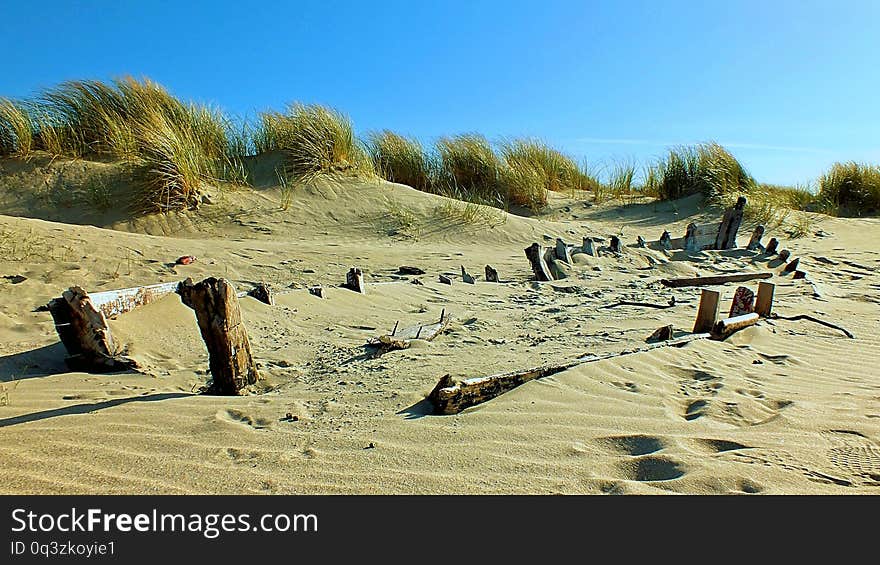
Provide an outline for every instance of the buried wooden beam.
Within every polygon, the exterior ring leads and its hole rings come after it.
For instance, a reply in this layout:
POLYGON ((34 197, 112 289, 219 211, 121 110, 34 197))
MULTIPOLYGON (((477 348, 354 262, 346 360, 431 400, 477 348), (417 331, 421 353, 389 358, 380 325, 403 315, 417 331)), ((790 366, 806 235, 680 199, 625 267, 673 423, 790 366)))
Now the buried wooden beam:
POLYGON ((701 333, 643 346, 625 351, 599 355, 588 355, 557 364, 546 365, 481 377, 457 381, 450 375, 443 376, 428 396, 428 400, 433 404, 435 414, 444 415, 456 414, 469 407, 488 401, 525 383, 555 374, 582 364, 643 352, 662 347, 681 346, 692 341, 711 337, 710 333, 701 333))
POLYGON ((398 329, 399 322, 395 324, 394 328, 390 334, 385 334, 368 340, 366 345, 375 346, 385 351, 408 348, 414 340, 418 340, 431 341, 446 331, 451 320, 451 316, 445 313, 445 309, 441 313, 440 320, 434 323, 424 324, 398 329))
POLYGON ((485 265, 485 280, 488 282, 499 282, 499 279, 497 271, 489 265, 485 265))
POLYGON ((671 279, 662 279, 660 282, 665 286, 675 288, 692 286, 713 285, 724 284, 730 282, 743 282, 756 279, 767 279, 773 276, 773 272, 758 272, 756 273, 737 273, 699 277, 671 279))
POLYGON ((772 283, 762 281, 758 283, 758 290, 756 298, 754 311, 762 317, 768 317, 771 315, 774 295, 775 291, 775 285, 772 283))
POLYGON ((130 288, 97 292, 89 294, 92 306, 103 313, 108 319, 130 311, 140 306, 154 302, 167 295, 174 293, 181 281, 169 282, 130 288))
POLYGON ((267 283, 259 283, 246 294, 270 306, 274 305, 274 298, 271 289, 267 283))
POLYGON ((343 287, 362 294, 365 294, 365 284, 362 271, 358 268, 351 268, 346 275, 346 281, 343 287))
POLYGON ((252 356, 248 336, 241 317, 241 312, 234 287, 227 280, 210 277, 196 284, 189 278, 180 284, 178 291, 183 303, 194 310, 202 337, 206 344, 209 355, 209 362, 213 383, 211 388, 212 392, 225 395, 238 395, 246 387, 255 383, 260 378, 252 356))
POLYGON ((734 249, 736 246, 736 239, 738 230, 742 222, 744 210, 746 203, 746 197, 740 196, 734 206, 726 210, 723 216, 722 221, 719 227, 714 248, 720 250, 734 249))
POLYGON ((779 260, 784 263, 788 261, 790 257, 791 254, 789 250, 785 249, 783 249, 783 250, 779 252, 778 257, 779 260))
POLYGON ((94 305, 88 293, 79 286, 74 286, 63 292, 62 297, 49 301, 48 308, 53 318, 58 335, 68 354, 66 362, 71 369, 92 372, 109 372, 125 370, 137 366, 134 361, 123 356, 119 348, 113 338, 104 313, 94 305))
POLYGON ((693 329, 693 333, 702 333, 711 331, 714 326, 718 316, 720 305, 720 292, 707 289, 703 289, 701 295, 698 312, 693 329))
POLYGON ((755 312, 750 313, 724 319, 717 322, 712 330, 713 339, 723 340, 739 330, 755 325, 760 320, 760 316, 755 312))
POLYGON ((530 263, 533 272, 537 281, 550 281, 554 280, 550 273, 549 268, 544 258, 542 248, 539 243, 534 243, 525 249, 525 254, 530 263))
POLYGON ((468 273, 463 265, 460 266, 462 280, 464 283, 471 284, 475 284, 475 280, 473 276, 468 273))
POLYGON ((777 314, 774 314, 770 317, 774 320, 786 320, 791 321, 806 320, 834 329, 841 331, 850 339, 855 339, 855 336, 848 330, 840 326, 814 317, 809 315, 798 315, 789 317, 785 316, 781 316, 777 314))
POLYGON ((765 231, 765 227, 763 225, 759 225, 755 227, 747 247, 748 250, 758 250, 762 248, 761 241, 765 231))

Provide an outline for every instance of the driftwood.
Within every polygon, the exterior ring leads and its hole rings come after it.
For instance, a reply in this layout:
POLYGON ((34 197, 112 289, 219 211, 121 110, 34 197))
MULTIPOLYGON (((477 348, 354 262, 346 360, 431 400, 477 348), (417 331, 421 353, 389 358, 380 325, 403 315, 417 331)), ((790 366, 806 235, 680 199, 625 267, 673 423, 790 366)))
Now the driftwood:
POLYGON ((534 243, 524 250, 527 258, 537 281, 549 281, 554 280, 550 273, 549 268, 544 258, 541 246, 537 243, 534 243))
POLYGON ((659 328, 652 333, 645 341, 649 343, 654 343, 663 341, 667 341, 673 338, 674 333, 672 325, 668 325, 659 328))
POLYGON ((840 326, 814 317, 809 315, 798 315, 789 317, 776 314, 772 314, 771 319, 776 320, 784 320, 791 321, 806 320, 843 332, 849 339, 855 339, 855 336, 848 330, 840 326))
POLYGON ((692 286, 711 285, 724 284, 730 282, 742 282, 757 279, 767 279, 773 276, 773 272, 760 272, 758 273, 736 273, 701 277, 670 279, 662 279, 660 282, 665 286, 675 288, 692 286))
POLYGON ((362 271, 358 268, 351 268, 346 275, 346 281, 344 287, 359 293, 365 294, 365 285, 362 271))
POLYGON ((795 259, 791 261, 784 267, 783 272, 793 272, 798 270, 799 262, 799 258, 795 258, 795 259))
POLYGON ((271 289, 267 283, 260 283, 246 294, 270 306, 274 305, 274 298, 271 289))
POLYGON ((324 298, 324 294, 323 287, 321 286, 312 286, 314 287, 309 287, 308 290, 309 294, 313 295, 319 298, 324 298))
POLYGON ((762 317, 769 317, 772 312, 772 308, 775 289, 775 285, 772 283, 762 281, 758 283, 758 289, 754 311, 762 317))
POLYGON ((710 332, 714 327, 718 316, 720 305, 720 292, 707 289, 703 289, 701 295, 698 311, 693 330, 694 333, 699 333, 710 332))
POLYGON ((716 323, 712 333, 714 339, 723 340, 738 331, 756 324, 760 320, 760 316, 756 313, 752 312, 738 316, 728 318, 721 320, 716 323))
POLYGON ((765 228, 762 224, 755 227, 747 247, 748 250, 757 250, 762 249, 761 240, 765 232, 765 228))
POLYGON ((726 210, 722 219, 717 235, 714 248, 720 250, 734 249, 736 246, 736 239, 738 230, 741 224, 746 203, 746 197, 740 196, 734 206, 726 210))
POLYGON ((783 262, 787 262, 790 257, 791 254, 789 250, 785 249, 783 249, 783 250, 779 252, 778 259, 783 262))
POLYGON ((441 312, 440 322, 425 324, 398 329, 399 322, 395 324, 391 334, 385 334, 368 340, 366 345, 376 346, 383 350, 395 350, 409 348, 413 340, 418 340, 431 341, 447 330, 451 316, 446 314, 445 309, 441 312))
POLYGON ((667 231, 665 229, 659 240, 659 245, 662 250, 671 250, 672 246, 671 237, 670 233, 667 231))
POLYGON ((461 265, 461 273, 462 281, 465 283, 471 284, 475 284, 475 280, 473 276, 472 276, 468 273, 463 265, 461 265))
POLYGON ((488 282, 499 282, 499 279, 497 271, 489 265, 485 265, 485 280, 488 282))
POLYGON ((710 334, 704 333, 686 336, 621 352, 598 355, 588 355, 554 365, 546 365, 488 376, 468 379, 457 382, 449 375, 443 376, 428 397, 434 408, 435 414, 456 414, 467 408, 490 400, 527 382, 555 374, 579 365, 591 362, 648 351, 659 347, 680 346, 695 340, 709 338, 710 334))
POLYGON ((572 264, 572 260, 571 255, 569 249, 567 245, 561 238, 557 238, 555 246, 555 258, 558 260, 563 261, 569 264, 572 264))
POLYGON ((61 298, 56 298, 49 302, 48 308, 53 318, 58 335, 68 354, 66 361, 71 369, 95 372, 109 372, 129 369, 136 365, 134 361, 123 356, 113 338, 104 313, 94 305, 88 293, 80 287, 74 286, 63 293, 61 298))
POLYGON ((241 318, 241 312, 234 288, 228 281, 211 277, 195 284, 189 278, 180 284, 178 291, 184 304, 195 311, 200 331, 208 350, 210 369, 213 381, 212 391, 223 395, 237 395, 247 386, 255 383, 259 377, 251 352, 248 336, 241 318))
POLYGON ((734 317, 754 312, 754 304, 755 296, 753 291, 746 287, 741 286, 736 289, 729 313, 729 317, 734 317))
POLYGON ((582 251, 586 254, 592 256, 596 256, 596 252, 595 247, 593 240, 589 237, 584 237, 583 240, 582 251))
POLYGON ((179 285, 179 281, 175 281, 125 289, 96 292, 89 295, 92 305, 103 313, 106 317, 111 318, 130 311, 140 306, 154 302, 167 295, 174 293, 179 285))
POLYGON ((776 254, 779 242, 776 238, 771 238, 767 245, 765 249, 765 253, 769 255, 776 254))
POLYGON ((444 284, 452 284, 452 279, 449 278, 449 277, 442 275, 440 275, 440 282, 444 284))
POLYGON ((659 309, 667 309, 675 306, 675 301, 673 297, 667 304, 661 304, 633 301, 619 301, 611 304, 600 306, 599 309, 608 309, 623 306, 645 307, 659 309))

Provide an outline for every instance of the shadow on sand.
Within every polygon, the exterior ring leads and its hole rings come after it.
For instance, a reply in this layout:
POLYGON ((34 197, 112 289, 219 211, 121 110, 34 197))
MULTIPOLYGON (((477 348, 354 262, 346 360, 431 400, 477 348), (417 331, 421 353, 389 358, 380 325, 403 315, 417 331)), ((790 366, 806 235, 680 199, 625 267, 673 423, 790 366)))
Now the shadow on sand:
POLYGON ((80 404, 11 417, 0 420, 0 428, 43 420, 61 416, 91 413, 97 411, 133 402, 153 402, 176 398, 194 396, 189 393, 163 393, 143 396, 123 398, 87 404, 80 404))

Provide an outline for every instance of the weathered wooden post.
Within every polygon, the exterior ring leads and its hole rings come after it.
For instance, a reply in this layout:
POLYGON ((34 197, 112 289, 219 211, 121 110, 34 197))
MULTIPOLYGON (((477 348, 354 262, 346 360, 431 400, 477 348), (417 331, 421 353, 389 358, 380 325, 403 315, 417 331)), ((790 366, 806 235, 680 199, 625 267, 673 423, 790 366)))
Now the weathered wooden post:
POLYGON ((452 285, 452 281, 450 278, 440 274, 439 277, 439 282, 444 284, 451 285, 452 285))
POLYGON ((671 237, 670 233, 665 229, 659 240, 659 245, 662 250, 671 250, 672 245, 671 244, 671 237))
POLYGON ((762 317, 769 317, 772 311, 772 306, 775 289, 775 285, 772 283, 762 281, 758 283, 758 289, 754 311, 762 317))
POLYGON ((747 247, 748 250, 757 250, 762 248, 761 241, 764 234, 765 230, 764 226, 760 225, 755 227, 747 247))
POLYGON ((609 249, 616 254, 622 253, 622 243, 619 237, 615 236, 611 236, 609 249))
POLYGON ((689 252, 693 252, 699 250, 696 237, 697 228, 696 224, 692 222, 687 226, 684 241, 684 249, 689 252))
POLYGON ((49 301, 48 308, 53 318, 58 336, 69 354, 65 361, 72 369, 99 372, 109 372, 129 369, 136 365, 134 361, 123 356, 113 338, 104 313, 94 306, 87 292, 79 286, 74 286, 63 292, 62 297, 49 301))
POLYGON ((346 275, 346 281, 344 287, 359 293, 365 294, 365 285, 362 271, 358 268, 351 268, 346 275))
POLYGON ((790 262, 786 265, 783 271, 788 273, 789 272, 794 272, 798 270, 799 260, 799 258, 795 258, 790 262))
POLYGON ((537 281, 550 281, 554 280, 544 259, 541 246, 537 243, 534 243, 524 250, 537 281))
POLYGON ((485 265, 485 280, 488 282, 499 282, 499 279, 497 271, 489 265, 485 265))
POLYGON ((765 253, 769 255, 776 254, 779 242, 776 238, 771 238, 768 243, 765 249, 765 253))
POLYGON ((315 286, 313 286, 308 288, 308 293, 319 298, 324 298, 324 294, 323 287, 319 285, 315 286))
POLYGON ((267 283, 258 283, 256 287, 249 291, 248 295, 270 306, 274 305, 274 298, 272 294, 271 289, 267 283))
POLYGON ((567 245, 561 238, 557 238, 555 246, 555 256, 557 260, 563 261, 569 264, 572 264, 572 259, 567 245))
POLYGON ((215 393, 227 395, 237 395, 246 387, 255 383, 259 377, 252 355, 246 330, 241 318, 240 308, 234 287, 227 280, 210 277, 196 284, 189 278, 180 283, 177 291, 184 304, 195 311, 200 331, 209 353, 209 362, 213 383, 212 388, 215 393))
POLYGON ((725 212, 716 237, 715 248, 721 250, 732 249, 736 247, 736 238, 738 230, 741 224, 746 203, 746 197, 740 196, 737 200, 736 204, 725 212))
POLYGON ((595 247, 592 238, 588 237, 583 237, 583 244, 582 249, 585 254, 592 256, 596 256, 595 247))
POLYGON ((703 289, 701 295, 698 312, 693 330, 693 333, 703 333, 712 331, 718 316, 721 294, 717 291, 703 289))
POLYGON ((786 249, 781 250, 778 255, 778 259, 782 261, 783 262, 787 262, 790 257, 790 251, 786 249))
POLYGON ((637 247, 642 248, 646 248, 647 244, 646 240, 640 235, 638 236, 637 237, 637 247))
POLYGON ((740 286, 736 289, 729 313, 729 317, 733 317, 753 312, 754 310, 754 293, 747 287, 740 286))
POLYGON ((472 276, 468 273, 463 265, 461 265, 461 273, 462 281, 465 283, 471 284, 475 284, 475 280, 473 276, 472 276))

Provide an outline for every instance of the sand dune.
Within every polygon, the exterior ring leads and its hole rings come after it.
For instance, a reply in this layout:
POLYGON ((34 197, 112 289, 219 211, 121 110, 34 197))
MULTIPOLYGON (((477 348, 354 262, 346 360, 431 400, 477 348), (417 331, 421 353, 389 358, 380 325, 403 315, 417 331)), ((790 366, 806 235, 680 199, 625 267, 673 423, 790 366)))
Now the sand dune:
MULTIPOLYGON (((800 260, 812 283, 775 275, 778 313, 811 314, 846 326, 857 338, 805 321, 767 320, 722 342, 704 341, 586 364, 528 384, 455 416, 430 416, 424 397, 442 375, 479 376, 582 355, 631 349, 662 324, 691 330, 700 289, 667 289, 657 282, 664 277, 781 267, 749 251, 665 252, 634 247, 637 234, 654 241, 665 228, 679 235, 693 218, 715 217, 694 198, 675 203, 595 206, 555 194, 549 214, 528 219, 490 210, 467 210, 460 204, 396 184, 326 184, 296 193, 289 210, 281 210, 276 188, 218 194, 197 212, 139 219, 91 218, 92 225, 74 225, 77 209, 50 218, 6 205, 0 218, 0 275, 24 275, 23 283, 0 278, 0 429, 0 492, 14 493, 880 493, 880 379, 874 364, 880 359, 878 254, 870 245, 880 234, 878 219, 823 219, 810 236, 794 240, 773 232, 800 260), (112 330, 142 367, 139 372, 99 375, 69 372, 49 314, 32 311, 74 283, 93 291, 207 276, 224 276, 244 291, 257 281, 291 289, 272 308, 248 297, 240 301, 265 386, 257 394, 231 398, 196 394, 207 379, 207 356, 192 313, 173 295, 111 321, 112 330), (628 246, 622 258, 575 255, 569 278, 551 283, 533 283, 522 249, 536 240, 550 246, 557 236, 578 244, 584 236, 620 235, 628 246), (454 317, 448 334, 377 358, 365 354, 364 341, 395 326, 436 320, 444 309, 454 317), (336 287, 352 265, 364 269, 370 286, 365 296, 336 287), (459 267, 481 276, 486 263, 498 269, 504 284, 461 284, 459 267), (673 296, 677 306, 663 310, 605 306, 623 299, 664 303, 673 296), (395 274, 400 265, 417 265, 426 271, 419 286, 395 274), (327 297, 321 300, 302 289, 323 284, 327 297), (172 264, 184 253, 198 257, 191 266, 172 264), (454 278, 451 286, 437 282, 439 273, 454 278)), ((737 285, 720 287, 727 305, 737 285)))

